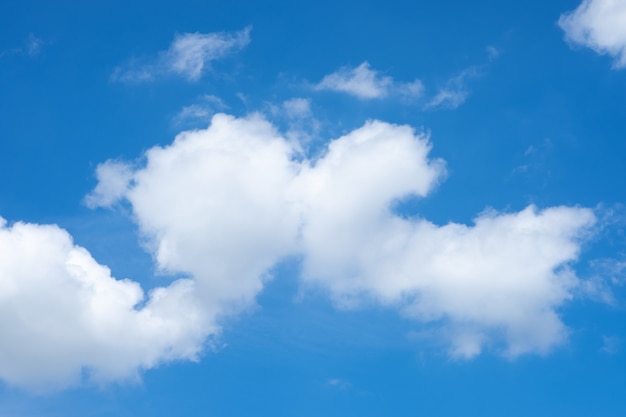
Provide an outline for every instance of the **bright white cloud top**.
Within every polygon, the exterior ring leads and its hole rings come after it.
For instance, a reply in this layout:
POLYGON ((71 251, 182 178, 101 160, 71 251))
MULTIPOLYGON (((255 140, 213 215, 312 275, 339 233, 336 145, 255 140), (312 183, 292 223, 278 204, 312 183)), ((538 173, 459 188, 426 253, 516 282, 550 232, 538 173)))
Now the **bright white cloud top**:
POLYGON ((614 65, 617 69, 626 67, 626 2, 619 0, 585 0, 573 11, 562 15, 558 23, 565 32, 568 41, 593 49, 596 53, 609 55, 615 59, 614 65))
POLYGON ((621 178, 626 178, 624 109, 626 69, 626 0, 401 2, 351 2, 323 1, 132 2, 90 1, 69 9, 52 2, 24 0, 0 11, 0 234, 0 416, 91 417, 103 415, 169 417, 179 415, 373 417, 421 413, 430 417, 525 415, 626 416, 626 209, 621 178))
POLYGON ((173 42, 167 50, 159 53, 158 57, 150 62, 140 65, 135 64, 117 67, 112 76, 113 80, 125 82, 137 82, 150 81, 160 76, 171 75, 181 76, 189 81, 196 81, 200 79, 208 66, 211 62, 223 58, 228 55, 239 51, 250 43, 250 27, 237 32, 217 32, 205 34, 199 33, 187 33, 176 35, 173 42))
POLYGON ((3 219, 0 231, 0 318, 0 378, 12 384, 33 389, 57 388, 79 382, 85 376, 99 382, 136 377, 139 371, 173 359, 196 359, 208 336, 219 333, 219 319, 253 306, 274 265, 289 255, 302 256, 302 284, 326 290, 340 308, 354 308, 374 303, 396 309, 408 318, 435 324, 453 356, 473 357, 490 345, 509 357, 531 352, 544 353, 564 340, 568 332, 558 315, 558 311, 580 281, 568 265, 577 259, 580 247, 595 219, 591 210, 572 207, 554 207, 541 211, 531 206, 518 213, 485 212, 477 217, 473 226, 451 223, 440 227, 421 218, 401 218, 392 211, 393 203, 404 196, 427 196, 445 173, 443 161, 429 159, 430 139, 408 127, 373 121, 329 143, 327 152, 317 160, 302 159, 294 142, 286 139, 267 121, 257 114, 242 119, 218 113, 206 130, 182 132, 170 146, 151 148, 145 155, 145 166, 135 168, 120 162, 106 162, 97 168, 98 184, 86 200, 91 207, 108 207, 125 198, 161 271, 186 276, 145 296, 137 282, 116 279, 83 248, 75 246, 67 232, 55 226, 17 223, 9 227, 3 219))
POLYGON ((581 245, 596 218, 589 209, 558 206, 541 211, 531 206, 518 213, 485 212, 477 217, 473 226, 450 223, 441 227, 420 218, 400 218, 391 208, 397 198, 428 195, 444 173, 442 161, 429 159, 429 138, 406 127, 374 121, 330 143, 326 154, 317 160, 299 159, 295 148, 271 124, 258 115, 240 119, 218 113, 208 129, 181 133, 170 146, 149 149, 144 167, 136 168, 109 161, 98 168, 99 184, 87 200, 93 206, 110 206, 116 199, 126 198, 161 270, 189 277, 151 292, 145 305, 138 307, 144 296, 136 282, 116 280, 83 249, 74 246, 68 234, 56 227, 19 224, 2 229, 0 273, 5 296, 4 331, 18 333, 2 339, 0 377, 13 384, 32 386, 53 382, 74 383, 84 368, 98 380, 123 378, 168 359, 193 358, 202 348, 204 338, 219 331, 218 319, 253 305, 273 266, 287 255, 302 255, 302 279, 305 285, 325 289, 341 308, 355 308, 373 302, 399 310, 406 317, 436 324, 454 356, 471 357, 490 346, 509 356, 532 352, 543 353, 563 341, 568 333, 557 312, 580 281, 568 265, 577 259, 581 245), (23 346, 51 345, 45 354, 23 346))
POLYGON ((371 69, 368 62, 364 62, 355 68, 347 67, 343 67, 331 74, 325 76, 315 87, 316 90, 328 90, 345 93, 356 97, 363 100, 384 98, 391 94, 396 94, 407 97, 419 97, 423 91, 423 85, 420 80, 416 80, 410 83, 400 83, 394 82, 393 77, 380 75, 378 71, 371 69))
POLYGON ((0 378, 11 384, 36 390, 56 390, 78 383, 85 374, 91 381, 100 382, 137 377, 138 370, 150 368, 164 361, 178 359, 195 359, 208 335, 215 332, 216 328, 196 302, 195 283, 190 280, 178 280, 166 288, 154 289, 146 298, 138 283, 128 280, 117 280, 112 277, 108 268, 97 263, 84 248, 74 245, 68 233, 56 226, 17 223, 9 227, 4 219, 0 218, 0 348, 0 378))

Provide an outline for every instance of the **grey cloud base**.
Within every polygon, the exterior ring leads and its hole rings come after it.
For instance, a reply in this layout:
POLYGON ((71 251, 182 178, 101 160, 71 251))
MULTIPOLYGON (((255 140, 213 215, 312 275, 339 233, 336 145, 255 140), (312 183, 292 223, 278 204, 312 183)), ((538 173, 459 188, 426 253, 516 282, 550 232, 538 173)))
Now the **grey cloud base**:
POLYGON ((219 332, 219 319, 252 306, 275 264, 290 254, 302 256, 301 283, 325 290, 341 308, 361 308, 374 301, 418 322, 436 322, 452 356, 472 357, 493 344, 506 356, 545 351, 564 341, 568 333, 557 312, 580 282, 570 267, 595 219, 592 210, 577 207, 527 208, 517 213, 484 213, 477 217, 473 226, 452 223, 440 227, 423 219, 404 219, 391 212, 392 202, 409 195, 425 197, 445 175, 444 162, 429 158, 429 138, 408 127, 373 121, 329 143, 326 154, 316 160, 303 159, 296 147, 258 114, 242 119, 218 113, 207 129, 180 133, 170 146, 151 148, 145 155, 145 165, 138 168, 119 162, 107 162, 97 167, 98 185, 85 201, 92 207, 109 207, 124 199, 129 203, 142 235, 161 270, 188 277, 151 292, 144 307, 136 308, 144 296, 137 282, 113 279, 108 269, 96 263, 86 250, 73 245, 68 234, 55 226, 17 224, 0 228, 0 326, 10 336, 0 340, 0 379, 28 388, 57 381, 69 384, 79 381, 81 370, 87 369, 99 380, 113 380, 136 375, 138 371, 174 359, 195 359, 209 336, 219 332), (22 348, 26 346, 51 346, 45 352, 22 348), (13 328, 14 320, 23 320, 22 327, 13 328))

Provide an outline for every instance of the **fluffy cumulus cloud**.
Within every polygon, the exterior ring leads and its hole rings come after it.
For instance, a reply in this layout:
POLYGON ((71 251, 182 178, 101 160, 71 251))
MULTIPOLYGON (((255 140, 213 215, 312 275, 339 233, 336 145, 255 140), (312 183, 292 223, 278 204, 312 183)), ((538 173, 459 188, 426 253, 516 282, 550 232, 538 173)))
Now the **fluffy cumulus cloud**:
POLYGON ((250 27, 237 32, 218 32, 205 34, 199 33, 188 33, 176 35, 173 42, 167 50, 160 53, 157 58, 145 63, 134 62, 124 66, 117 67, 112 76, 112 80, 126 82, 139 82, 152 80, 159 76, 172 75, 180 76, 190 81, 196 81, 200 79, 211 62, 243 49, 250 41, 250 27))
MULTIPOLYGON (((417 322, 433 324, 454 357, 473 357, 488 347, 509 356, 546 352, 566 339, 567 331, 557 312, 581 284, 571 268, 596 217, 588 208, 556 207, 540 210, 532 206, 515 213, 484 212, 471 225, 457 224, 436 225, 422 218, 397 216, 393 203, 408 196, 425 197, 445 175, 444 162, 429 157, 429 137, 408 127, 373 121, 329 143, 325 153, 314 160, 303 157, 296 143, 287 139, 258 114, 241 119, 217 113, 207 129, 180 133, 171 145, 147 150, 139 166, 107 161, 97 169, 98 184, 85 201, 92 207, 109 207, 122 199, 129 205, 148 249, 162 271, 184 277, 145 295, 137 282, 115 279, 64 231, 55 226, 0 222, 0 380, 30 388, 62 387, 85 379, 107 381, 127 378, 165 361, 196 358, 210 335, 218 333, 222 317, 248 309, 271 276, 271 269, 283 258, 294 254, 302 259, 301 277, 304 287, 322 289, 341 308, 363 308, 373 303, 394 309, 417 322)), ((303 101, 288 104, 299 111, 305 108, 303 101)))
POLYGON ((202 349, 205 338, 218 329, 198 306, 193 281, 181 279, 167 287, 154 289, 147 297, 138 284, 129 280, 117 280, 112 277, 108 268, 97 263, 84 248, 75 245, 68 233, 56 226, 19 223, 10 226, 0 217, 0 354, 0 378, 10 384, 37 390, 59 389, 79 382, 85 378, 97 382, 137 377, 137 370, 150 368, 162 362, 177 359, 195 359, 202 349))
POLYGON ((183 273, 193 278, 197 295, 211 315, 237 311, 254 302, 274 264, 292 253, 303 258, 301 277, 305 286, 320 288, 330 294, 340 308, 354 308, 374 302, 398 310, 401 314, 421 322, 436 323, 453 356, 472 357, 488 346, 510 356, 533 352, 544 353, 564 340, 568 332, 557 312, 580 282, 569 265, 576 260, 586 233, 596 219, 588 208, 556 207, 540 210, 532 206, 515 213, 486 212, 477 217, 473 225, 454 224, 436 225, 424 219, 400 217, 393 212, 394 201, 409 196, 426 196, 440 181, 445 172, 443 161, 429 158, 429 137, 408 127, 373 121, 329 143, 326 153, 316 160, 296 158, 295 145, 281 136, 274 127, 258 115, 240 119, 218 113, 208 129, 181 133, 170 146, 153 148, 145 154, 146 165, 135 169, 124 193, 101 182, 93 193, 94 201, 110 202, 112 198, 126 198, 160 268, 173 273, 183 273), (116 190, 113 197, 98 197, 98 190, 116 190))
POLYGON ((355 68, 347 67, 342 67, 337 71, 324 77, 315 87, 316 90, 330 90, 349 94, 363 100, 383 98, 391 94, 395 94, 406 97, 413 98, 420 96, 423 90, 422 82, 418 80, 408 83, 400 83, 394 82, 393 77, 380 75, 378 71, 371 69, 368 62, 364 62, 355 68))
POLYGON ((573 43, 588 47, 600 54, 607 54, 615 59, 614 65, 617 69, 626 67, 626 3, 622 0, 585 0, 574 10, 561 16, 558 23, 565 32, 567 40, 573 43))

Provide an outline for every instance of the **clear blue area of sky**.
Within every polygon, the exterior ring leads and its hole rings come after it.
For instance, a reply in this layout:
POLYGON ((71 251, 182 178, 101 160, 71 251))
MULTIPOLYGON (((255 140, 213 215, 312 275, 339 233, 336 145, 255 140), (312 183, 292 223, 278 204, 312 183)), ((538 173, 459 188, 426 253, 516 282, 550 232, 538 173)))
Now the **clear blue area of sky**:
MULTIPOLYGON (((446 160, 449 176, 425 200, 404 202, 398 209, 407 215, 419 215, 441 225, 451 221, 468 223, 484 209, 519 210, 532 203, 538 206, 575 205, 622 212, 626 197, 626 70, 611 69, 611 60, 585 48, 570 48, 556 22, 561 14, 578 6, 579 0, 507 2, 493 0, 459 1, 170 1, 19 1, 0 4, 0 83, 0 215, 8 220, 59 224, 117 277, 131 277, 149 288, 158 284, 150 257, 138 244, 135 227, 125 213, 86 209, 81 200, 95 186, 95 166, 111 157, 132 160, 153 145, 170 143, 182 127, 173 120, 180 111, 206 94, 217 96, 238 116, 296 97, 310 98, 314 114, 321 124, 321 136, 331 139, 374 118, 413 126, 431 133, 432 155, 446 160), (176 33, 234 31, 250 26, 251 43, 242 51, 218 62, 196 83, 172 77, 136 85, 112 82, 111 75, 118 65, 157 54, 168 47, 176 33), (356 66, 363 62, 398 81, 422 80, 429 95, 470 67, 476 73, 465 80, 468 99, 456 109, 426 109, 414 102, 399 100, 359 101, 353 97, 313 90, 309 87, 342 66, 356 66), (23 47, 31 33, 43 42, 39 54, 12 52, 23 47)), ((215 352, 206 351, 199 363, 173 363, 145 372, 141 382, 77 388, 40 397, 0 385, 0 416, 36 416, 345 416, 596 416, 626 416, 626 290, 616 285, 614 306, 583 299, 566 304, 560 314, 572 332, 567 344, 544 356, 531 355, 511 360, 487 353, 467 362, 454 360, 419 336, 429 329, 382 308, 338 312, 327 299, 312 293, 298 298, 297 261, 285 261, 260 297, 257 310, 229 320, 215 352)), ((625 257, 624 221, 617 220, 588 245, 576 268, 583 277, 592 259, 625 257)))

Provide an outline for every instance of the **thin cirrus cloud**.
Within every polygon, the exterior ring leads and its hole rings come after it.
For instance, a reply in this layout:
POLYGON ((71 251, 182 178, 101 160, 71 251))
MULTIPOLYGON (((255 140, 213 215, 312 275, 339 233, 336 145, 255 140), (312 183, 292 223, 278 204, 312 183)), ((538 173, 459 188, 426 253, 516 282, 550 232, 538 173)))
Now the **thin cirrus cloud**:
POLYGON ((599 54, 611 56, 614 60, 614 68, 626 68, 626 2, 619 0, 584 0, 576 9, 560 16, 558 23, 565 33, 566 39, 573 44, 581 45, 590 48, 599 54))
POLYGON ((29 33, 23 44, 23 46, 2 51, 0 51, 0 58, 7 55, 26 55, 29 57, 33 58, 39 55, 44 45, 49 44, 49 43, 39 38, 32 33, 29 33))
POLYGON ((450 223, 440 227, 424 219, 399 217, 391 210, 394 202, 406 196, 426 197, 446 175, 443 161, 429 157, 431 146, 428 136, 410 128, 373 120, 328 144, 326 153, 317 160, 302 159, 296 145, 260 115, 239 118, 217 113, 207 129, 181 132, 170 145, 148 149, 140 166, 108 161, 97 168, 98 185, 85 200, 92 207, 111 207, 121 200, 128 203, 146 246, 161 271, 185 277, 145 294, 135 281, 114 279, 107 268, 97 263, 84 248, 75 246, 66 232, 55 226, 2 222, 0 234, 0 272, 3 301, 0 305, 0 380, 27 388, 71 386, 86 377, 101 382, 136 377, 140 371, 170 360, 196 359, 212 335, 220 334, 220 319, 253 306, 277 262, 294 254, 302 260, 300 279, 304 288, 319 288, 331 296, 337 308, 364 308, 373 303, 389 308, 419 323, 433 323, 452 357, 471 358, 489 347, 510 357, 526 353, 545 353, 567 339, 567 329, 557 312, 582 283, 571 268, 596 219, 591 210, 577 207, 553 207, 540 210, 532 206, 515 213, 484 212, 476 217, 473 225, 450 223))
POLYGON ((196 81, 200 79, 212 61, 220 59, 239 51, 250 43, 250 27, 236 32, 217 32, 205 34, 199 33, 187 33, 176 35, 168 50, 159 53, 157 57, 143 63, 132 62, 116 68, 111 76, 113 81, 126 82, 147 82, 163 76, 179 76, 191 81, 196 81))
POLYGON ((314 88, 317 90, 327 90, 345 93, 364 100, 385 98, 390 95, 398 95, 410 98, 415 98, 420 96, 423 91, 423 85, 419 79, 409 83, 403 83, 395 82, 392 77, 382 75, 377 71, 372 69, 368 62, 363 62, 357 67, 343 67, 335 72, 325 76, 314 88))
MULTIPOLYGON (((467 85, 469 79, 474 78, 479 76, 481 72, 480 67, 476 66, 470 66, 462 71, 457 75, 447 80, 444 86, 424 105, 424 109, 455 109, 462 105, 467 99, 470 93, 470 89, 467 85)), ((496 49, 489 49, 490 60, 496 56, 496 49)))

